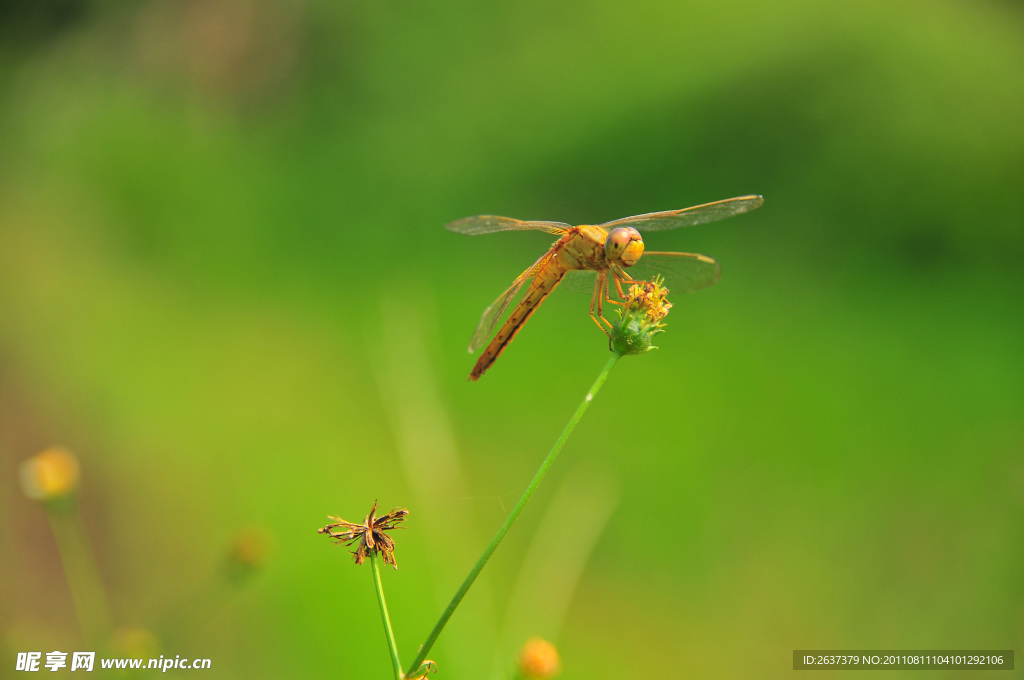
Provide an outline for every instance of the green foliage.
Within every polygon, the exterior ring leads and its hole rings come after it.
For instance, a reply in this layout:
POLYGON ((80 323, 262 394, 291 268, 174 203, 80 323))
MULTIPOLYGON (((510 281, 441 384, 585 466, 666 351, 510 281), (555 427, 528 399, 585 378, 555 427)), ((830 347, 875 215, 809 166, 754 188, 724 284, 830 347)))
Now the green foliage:
MULTIPOLYGON (((433 500, 438 522, 462 512, 486 540, 529 475, 608 348, 581 298, 558 290, 477 386, 463 380, 473 362, 463 349, 481 312, 549 243, 537 233, 467 239, 443 231, 444 222, 481 212, 585 224, 755 192, 767 198, 756 214, 645 239, 649 249, 703 252, 722 262, 722 281, 707 291, 677 297, 661 350, 618 371, 612 383, 564 453, 618 479, 623 499, 583 578, 560 641, 567 677, 619 677, 622 649, 632 649, 634 677, 656 676, 668 667, 699 678, 789 674, 778 662, 799 647, 978 645, 1020 648, 1022 485, 1024 206, 1024 19, 1013 3, 739 3, 397 3, 91 2, 24 32, 11 12, 0 50, 0 371, 6 470, 53 442, 73 447, 81 458, 83 514, 119 619, 145 625, 207 575, 238 526, 256 523, 275 535, 277 556, 230 606, 170 652, 213 657, 220 677, 386 677, 389 661, 383 653, 338 654, 383 647, 367 577, 306 531, 346 499, 414 507, 414 493, 433 500), (424 487, 405 458, 393 410, 457 450, 464 494, 424 487), (415 332, 426 349, 395 384, 432 384, 434 389, 382 398, 389 344, 411 333, 409 307, 427 320, 415 332), (159 539, 138 526, 159 519, 159 539)), ((12 529, 0 534, 0 595, 6 639, 39 649, 73 639, 66 593, 50 587, 52 548, 36 530, 38 509, 12 505, 12 529)), ((404 537, 402 570, 387 585, 398 640, 419 640, 472 562, 436 562, 416 519, 404 537)), ((495 627, 520 550, 503 547, 433 653, 445 677, 469 677, 491 663, 485 632, 495 627)))

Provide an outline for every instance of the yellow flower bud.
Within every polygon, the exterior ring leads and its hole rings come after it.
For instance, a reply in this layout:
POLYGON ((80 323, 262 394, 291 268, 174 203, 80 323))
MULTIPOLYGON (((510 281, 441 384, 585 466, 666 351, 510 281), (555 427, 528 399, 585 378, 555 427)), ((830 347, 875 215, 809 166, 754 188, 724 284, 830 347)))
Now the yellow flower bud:
POLYGON ((561 670, 561 662, 556 647, 551 643, 539 637, 533 637, 526 642, 520 652, 518 666, 520 675, 527 680, 548 680, 557 676, 561 670))
POLYGON ((655 348, 651 343, 652 337, 664 330, 663 320, 673 305, 667 301, 668 289, 664 288, 660 279, 656 276, 653 282, 639 282, 631 286, 625 302, 619 311, 620 319, 611 330, 611 348, 623 355, 641 354, 655 348))
POLYGON ((228 578, 232 580, 242 580, 261 569, 268 560, 271 550, 271 537, 262 529, 255 527, 246 527, 237 532, 228 553, 226 566, 228 578))
POLYGON ((59 447, 52 447, 23 462, 20 468, 20 476, 23 492, 31 499, 45 501, 61 499, 70 496, 77 490, 79 479, 79 465, 74 455, 66 449, 59 447))
POLYGON ((161 652, 161 645, 159 639, 149 630, 142 628, 121 627, 114 631, 111 641, 112 650, 118 655, 135 657, 140 658, 145 657, 150 658, 155 657, 161 652))

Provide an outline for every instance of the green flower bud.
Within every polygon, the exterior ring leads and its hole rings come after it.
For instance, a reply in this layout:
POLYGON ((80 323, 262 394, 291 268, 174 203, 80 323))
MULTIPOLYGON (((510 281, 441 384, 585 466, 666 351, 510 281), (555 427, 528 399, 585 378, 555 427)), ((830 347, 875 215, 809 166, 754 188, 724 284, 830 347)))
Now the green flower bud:
POLYGON ((624 304, 619 311, 619 320, 611 330, 610 337, 611 349, 623 355, 640 354, 656 348, 651 342, 654 335, 664 331, 663 320, 672 306, 667 300, 668 289, 663 287, 663 280, 656 276, 653 282, 640 281, 631 286, 624 304))

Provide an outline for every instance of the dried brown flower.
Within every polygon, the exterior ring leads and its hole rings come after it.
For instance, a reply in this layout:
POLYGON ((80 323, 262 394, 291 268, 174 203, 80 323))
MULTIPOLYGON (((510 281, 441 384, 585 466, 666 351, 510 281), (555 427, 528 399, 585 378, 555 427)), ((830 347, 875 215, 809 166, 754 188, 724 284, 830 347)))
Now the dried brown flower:
POLYGON ((395 541, 384 532, 397 528, 409 513, 407 509, 397 508, 386 514, 376 517, 377 503, 376 499, 369 513, 361 524, 353 523, 336 516, 328 516, 335 522, 319 529, 318 533, 327 534, 338 543, 350 546, 356 542, 360 543, 353 553, 356 564, 362 564, 371 553, 382 554, 384 562, 398 568, 394 555, 395 541))

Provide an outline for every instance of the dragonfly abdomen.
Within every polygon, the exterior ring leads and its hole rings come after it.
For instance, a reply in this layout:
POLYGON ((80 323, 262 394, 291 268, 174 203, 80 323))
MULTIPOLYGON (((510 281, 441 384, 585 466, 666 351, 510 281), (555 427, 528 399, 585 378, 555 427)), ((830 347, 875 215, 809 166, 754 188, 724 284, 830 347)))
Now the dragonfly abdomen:
POLYGON ((557 265, 550 265, 536 275, 525 295, 516 307, 480 357, 469 377, 473 381, 477 381, 494 362, 548 295, 564 277, 567 270, 557 265))

